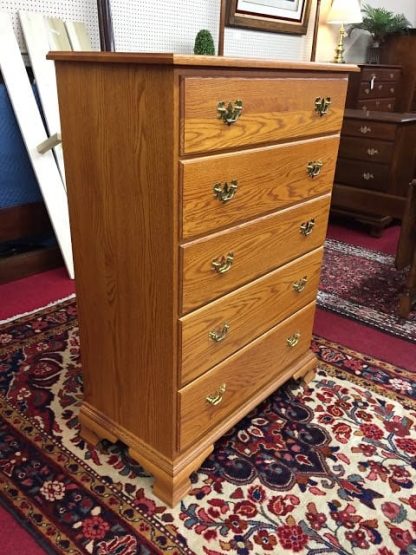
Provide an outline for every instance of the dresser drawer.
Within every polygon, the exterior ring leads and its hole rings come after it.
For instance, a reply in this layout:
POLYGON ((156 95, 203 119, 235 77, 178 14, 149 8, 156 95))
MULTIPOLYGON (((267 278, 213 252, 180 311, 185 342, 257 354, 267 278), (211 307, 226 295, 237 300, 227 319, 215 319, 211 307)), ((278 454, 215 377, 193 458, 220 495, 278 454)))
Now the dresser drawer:
MULTIPOLYGON (((182 98, 183 111, 181 119, 181 154, 199 153, 277 141, 290 138, 311 136, 331 132, 338 132, 341 126, 347 83, 347 79, 287 78, 210 78, 188 77, 183 79, 182 88, 182 98), (218 108, 221 102, 227 109, 230 102, 234 105, 236 101, 242 101, 242 111, 235 123, 228 124, 219 118, 218 108), (315 108, 316 99, 328 97, 332 100, 327 113, 321 116, 315 108)), ((234 117, 232 113, 235 106, 231 105, 230 110, 230 118, 234 117)))
POLYGON ((388 165, 358 161, 339 159, 337 166, 335 178, 336 183, 352 185, 353 186, 366 189, 373 189, 379 191, 385 191, 388 189, 389 181, 389 175, 390 169, 388 165))
POLYGON ((322 248, 312 252, 223 297, 184 317, 180 321, 182 356, 181 380, 182 386, 194 379, 290 315, 315 299, 319 282, 322 248))
POLYGON ((388 98, 386 99, 377 99, 359 100, 357 103, 357 108, 366 111, 375 111, 394 112, 395 100, 394 98, 388 98))
POLYGON ((339 143, 339 137, 315 139, 292 144, 256 149, 244 152, 200 158, 181 162, 183 189, 183 237, 187 238, 212 231, 298 202, 304 199, 321 195, 331 191, 339 143), (315 175, 308 173, 314 171, 315 175))
POLYGON ((277 378, 287 366, 307 351, 310 345, 316 303, 312 303, 278 325, 220 364, 179 391, 179 427, 180 449, 185 448, 204 434, 211 430, 243 405, 270 382, 277 378), (296 343, 293 347, 288 342, 296 343))
POLYGON ((185 313, 214 299, 272 270, 297 257, 318 247, 323 243, 326 233, 330 196, 326 195, 321 197, 258 219, 253 221, 184 245, 180 246, 182 265, 182 308, 185 313))
POLYGON ((382 82, 375 82, 372 89, 370 83, 361 83, 360 88, 358 95, 358 99, 395 97, 396 93, 396 83, 382 82))
POLYGON ((361 73, 361 81, 370 82, 374 77, 374 85, 379 81, 399 81, 401 76, 401 70, 398 68, 395 69, 391 68, 364 68, 361 73))
POLYGON ((380 162, 388 164, 392 158, 393 152, 394 144, 390 142, 377 140, 354 137, 342 137, 340 146, 339 155, 340 158, 344 158, 369 161, 380 162))
POLYGON ((343 138, 346 135, 381 139, 393 141, 395 138, 397 126, 393 124, 373 121, 367 121, 364 119, 345 119, 343 124, 342 133, 343 138))

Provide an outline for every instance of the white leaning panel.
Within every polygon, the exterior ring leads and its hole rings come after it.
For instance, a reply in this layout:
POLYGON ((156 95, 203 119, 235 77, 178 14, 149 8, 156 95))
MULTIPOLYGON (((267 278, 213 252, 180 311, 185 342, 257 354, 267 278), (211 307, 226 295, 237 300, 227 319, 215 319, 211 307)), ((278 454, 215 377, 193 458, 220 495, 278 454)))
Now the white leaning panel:
POLYGON ((0 12, 0 67, 17 120, 36 176, 58 241, 69 276, 73 279, 74 273, 67 197, 52 151, 41 154, 37 151, 37 146, 48 138, 27 74, 12 25, 10 14, 0 12))
POLYGON ((66 21, 65 24, 67 32, 71 45, 73 51, 92 51, 92 46, 91 41, 86 27, 84 23, 80 22, 66 21))
MULTIPOLYGON (((49 38, 51 31, 49 27, 47 19, 40 13, 20 11, 19 15, 27 47, 37 86, 49 133, 50 136, 61 132, 58 100, 54 62, 46 59, 47 54, 51 48, 51 42, 49 38)), ((65 175, 62 145, 58 145, 54 149, 57 161, 64 186, 65 186, 65 175)))

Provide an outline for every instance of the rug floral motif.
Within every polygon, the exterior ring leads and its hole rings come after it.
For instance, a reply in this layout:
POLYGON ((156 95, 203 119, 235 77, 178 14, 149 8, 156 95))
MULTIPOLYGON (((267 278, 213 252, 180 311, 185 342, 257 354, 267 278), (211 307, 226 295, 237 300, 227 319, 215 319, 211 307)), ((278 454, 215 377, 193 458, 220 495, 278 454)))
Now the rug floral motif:
POLYGON ((271 396, 217 442, 215 450, 192 477, 192 490, 173 511, 151 494, 151 478, 126 453, 122 445, 103 442, 94 450, 79 438, 77 413, 83 395, 75 300, 69 300, 0 326, 0 499, 33 531, 47 552, 102 555, 200 554, 205 555, 258 555, 279 553, 399 555, 416 554, 416 387, 411 373, 316 337, 312 346, 320 361, 316 378, 306 390, 291 381, 271 396))
POLYGON ((337 313, 404 339, 416 342, 416 310, 412 311, 407 319, 398 317, 398 299, 405 282, 405 273, 394 268, 394 256, 337 241, 328 239, 325 243, 324 257, 318 301, 318 307, 337 313))

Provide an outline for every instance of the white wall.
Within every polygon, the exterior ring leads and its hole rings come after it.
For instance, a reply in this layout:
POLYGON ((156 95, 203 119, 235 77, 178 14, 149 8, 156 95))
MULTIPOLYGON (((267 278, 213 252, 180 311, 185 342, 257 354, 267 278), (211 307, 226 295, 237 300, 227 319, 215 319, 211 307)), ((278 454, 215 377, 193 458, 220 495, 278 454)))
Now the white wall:
MULTIPOLYGON (((145 51, 185 53, 192 53, 195 35, 203 27, 211 31, 217 44, 219 22, 220 0, 111 0, 114 26, 116 47, 118 51, 145 51)), ((313 1, 308 33, 302 36, 252 31, 226 27, 225 34, 225 55, 308 60, 310 56, 316 0, 313 1)), ((0 0, 0 10, 13 14, 15 28, 19 33, 21 48, 25 49, 17 15, 17 10, 38 11, 51 16, 83 21, 87 24, 95 47, 99 46, 96 0, 0 0)))

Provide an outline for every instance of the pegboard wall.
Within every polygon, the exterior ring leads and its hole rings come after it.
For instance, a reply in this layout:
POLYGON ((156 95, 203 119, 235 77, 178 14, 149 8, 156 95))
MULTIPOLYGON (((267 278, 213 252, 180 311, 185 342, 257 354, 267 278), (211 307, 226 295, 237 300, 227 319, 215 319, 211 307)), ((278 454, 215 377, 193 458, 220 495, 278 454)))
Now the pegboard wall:
POLYGON ((58 0, 0 0, 0 11, 12 14, 13 24, 19 43, 22 52, 26 53, 26 47, 23 36, 18 15, 19 10, 34 12, 39 12, 47 16, 60 18, 64 20, 85 22, 92 41, 93 48, 99 49, 99 36, 96 0, 66 0, 62 1, 58 0))
MULTIPOLYGON (((217 46, 218 38, 220 0, 142 0, 112 0, 111 3, 116 47, 117 51, 128 51, 192 53, 195 35, 200 29, 205 28, 210 30, 217 46)), ((309 59, 312 40, 314 17, 314 0, 311 11, 308 33, 302 36, 254 31, 232 28, 225 28, 225 54, 230 55, 280 59, 305 60, 309 59)), ((99 38, 96 0, 0 0, 0 11, 11 13, 22 51, 26 50, 17 13, 20 10, 39 12, 65 20, 82 21, 87 25, 94 48, 99 49, 99 38)))

